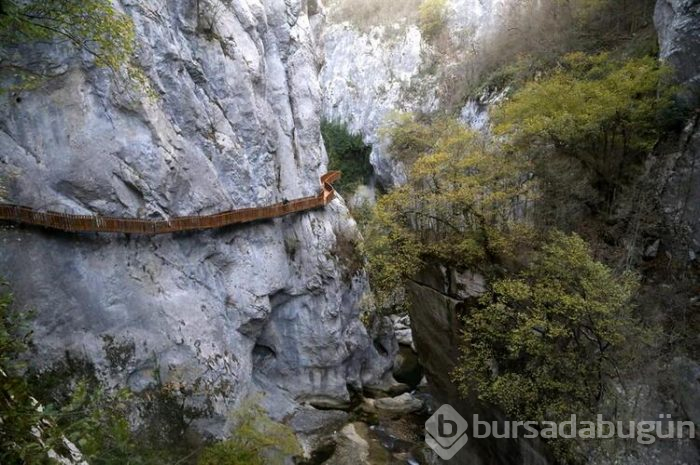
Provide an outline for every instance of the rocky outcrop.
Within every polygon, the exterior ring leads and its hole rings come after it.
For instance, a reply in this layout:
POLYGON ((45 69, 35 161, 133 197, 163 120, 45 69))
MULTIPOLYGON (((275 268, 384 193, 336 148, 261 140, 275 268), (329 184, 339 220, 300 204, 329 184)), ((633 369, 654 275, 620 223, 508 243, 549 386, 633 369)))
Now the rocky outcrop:
POLYGON ((491 119, 488 110, 504 100, 510 91, 509 87, 499 90, 484 90, 477 98, 469 98, 461 110, 459 116, 459 120, 468 127, 480 132, 488 134, 491 128, 491 119))
MULTIPOLYGON (((431 112, 441 108, 440 91, 441 81, 460 79, 452 74, 457 64, 463 66, 473 60, 480 43, 488 38, 489 34, 496 29, 502 18, 499 12, 508 6, 494 0, 448 0, 445 26, 450 31, 448 43, 443 46, 426 41, 417 25, 416 15, 408 18, 389 16, 382 21, 374 20, 377 25, 367 28, 354 23, 346 18, 336 19, 332 13, 324 28, 320 29, 320 45, 324 59, 320 82, 323 93, 323 117, 345 123, 351 132, 361 134, 367 144, 372 146, 371 162, 375 169, 379 181, 386 187, 405 182, 405 172, 401 163, 391 159, 387 149, 388 142, 380 130, 392 112, 431 112)), ((331 5, 331 9, 343 4, 342 0, 331 5)))
MULTIPOLYGON (((142 90, 123 86, 120 80, 60 45, 24 46, 3 53, 26 67, 40 66, 51 75, 34 90, 0 96, 0 167, 6 201, 70 213, 152 218, 201 214, 267 204, 316 194, 327 163, 319 129, 321 102, 316 49, 304 1, 124 0, 121 4, 137 27, 138 59, 157 97, 149 99, 142 90)), ((267 392, 266 406, 276 417, 283 417, 308 397, 348 401, 348 385, 358 388, 381 378, 393 362, 379 354, 359 317, 359 299, 366 289, 365 278, 339 250, 356 240, 356 228, 341 200, 336 200, 324 210, 210 232, 182 233, 152 238, 92 234, 74 235, 31 229, 4 228, 0 231, 2 275, 10 281, 18 306, 35 310, 36 365, 48 368, 67 354, 86 358, 109 385, 125 385, 137 392, 156 386, 170 386, 189 393, 190 403, 221 420, 240 398, 254 391, 267 392)), ((218 422, 205 425, 216 431, 218 422)))
POLYGON ((695 0, 658 0, 654 16, 654 22, 659 36, 660 58, 668 63, 675 69, 677 77, 680 83, 687 87, 686 98, 690 100, 693 104, 697 104, 700 93, 700 4, 695 0))
MULTIPOLYGON (((408 286, 409 311, 414 339, 431 391, 438 405, 448 403, 469 421, 475 413, 481 419, 501 423, 506 417, 491 406, 485 404, 474 396, 465 398, 458 391, 450 377, 458 361, 461 332, 461 318, 466 310, 465 300, 467 295, 475 297, 483 293, 484 277, 477 273, 463 272, 442 267, 429 267, 422 271, 408 286)), ((450 462, 461 464, 512 464, 545 465, 549 462, 543 445, 538 441, 530 441, 520 438, 470 441, 450 462)))
MULTIPOLYGON (((700 250, 700 185, 700 116, 696 113, 682 135, 679 142, 672 153, 664 157, 665 171, 661 176, 663 187, 661 198, 664 212, 673 234, 674 249, 674 253, 684 260, 695 261, 700 250)), ((689 107, 694 108, 700 103, 700 3, 693 0, 658 0, 654 19, 659 38, 660 58, 673 68, 677 79, 682 87, 681 94, 689 107)))
POLYGON ((337 444, 335 452, 331 458, 323 464, 328 465, 362 465, 385 464, 390 463, 390 457, 388 453, 382 449, 375 439, 371 437, 369 429, 366 424, 359 422, 355 422, 345 426, 337 435, 337 444))
POLYGON ((414 397, 408 392, 396 397, 389 397, 376 399, 373 403, 377 410, 385 413, 403 415, 419 411, 425 406, 421 400, 414 397))

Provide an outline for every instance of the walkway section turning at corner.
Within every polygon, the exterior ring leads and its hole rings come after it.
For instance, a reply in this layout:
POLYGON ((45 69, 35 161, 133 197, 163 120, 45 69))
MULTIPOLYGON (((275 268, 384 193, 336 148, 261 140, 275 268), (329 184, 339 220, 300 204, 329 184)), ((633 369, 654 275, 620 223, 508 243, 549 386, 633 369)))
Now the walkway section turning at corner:
POLYGON ((48 211, 44 212, 27 207, 9 204, 0 204, 0 219, 17 223, 37 226, 70 232, 96 232, 142 234, 150 235, 219 228, 231 225, 240 224, 279 217, 293 213, 306 211, 326 206, 335 198, 336 193, 331 184, 341 177, 340 171, 333 171, 321 176, 322 189, 319 195, 291 200, 267 206, 238 209, 211 215, 175 217, 165 220, 157 220, 111 217, 95 215, 75 215, 48 211))

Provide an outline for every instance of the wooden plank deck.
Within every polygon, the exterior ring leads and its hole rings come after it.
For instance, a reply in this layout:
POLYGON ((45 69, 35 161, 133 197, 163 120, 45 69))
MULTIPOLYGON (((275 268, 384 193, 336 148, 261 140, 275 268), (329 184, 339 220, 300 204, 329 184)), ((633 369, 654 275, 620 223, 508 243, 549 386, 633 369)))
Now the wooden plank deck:
POLYGON ((335 198, 336 193, 332 185, 342 174, 337 171, 333 171, 321 176, 321 191, 318 195, 296 199, 267 206, 238 209, 210 215, 174 217, 168 219, 158 220, 113 217, 94 215, 77 215, 48 211, 40 211, 29 207, 10 204, 0 204, 0 220, 70 232, 90 232, 121 233, 151 235, 220 228, 226 226, 274 218, 324 207, 335 198))

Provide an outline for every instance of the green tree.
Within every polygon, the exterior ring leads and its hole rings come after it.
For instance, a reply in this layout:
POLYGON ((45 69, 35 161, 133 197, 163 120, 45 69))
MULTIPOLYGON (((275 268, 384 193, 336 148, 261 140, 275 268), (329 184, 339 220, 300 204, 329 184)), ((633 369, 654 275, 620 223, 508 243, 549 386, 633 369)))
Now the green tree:
MULTIPOLYGON (((116 10, 110 0, 33 0, 29 1, 7 0, 0 0, 0 45, 5 47, 34 42, 61 40, 67 41, 78 49, 92 55, 97 66, 110 68, 116 74, 125 64, 129 77, 141 85, 145 85, 145 76, 132 62, 135 46, 135 31, 133 23, 128 16, 116 10)), ((10 67, 12 72, 19 77, 18 86, 29 85, 41 80, 43 76, 39 73, 18 65, 5 64, 1 67, 10 67)))
POLYGON ((379 130, 379 134, 390 141, 389 146, 389 153, 401 162, 411 165, 422 155, 432 150, 443 132, 447 130, 446 126, 452 125, 452 121, 446 118, 431 121, 424 116, 402 112, 393 112, 387 117, 385 122, 379 130))
POLYGON ((606 54, 594 55, 576 53, 565 56, 557 70, 542 79, 530 81, 495 112, 496 133, 507 136, 517 151, 528 151, 538 156, 554 152, 577 158, 596 174, 598 180, 612 187, 618 185, 635 161, 652 149, 663 129, 659 123, 659 117, 671 103, 671 91, 658 92, 667 71, 654 58, 648 57, 617 62, 606 54))
POLYGON ((480 399, 496 405, 512 418, 523 420, 556 421, 567 419, 572 413, 583 417, 591 415, 606 395, 615 397, 614 385, 632 364, 633 354, 643 346, 645 335, 633 315, 631 300, 637 285, 636 278, 627 274, 620 276, 593 258, 587 244, 579 236, 554 232, 547 243, 536 253, 530 265, 516 276, 495 282, 492 291, 482 299, 482 305, 471 310, 465 318, 460 362, 455 373, 455 379, 464 395, 476 393, 480 399))
MULTIPOLYGON (((168 462, 168 455, 156 450, 149 445, 143 445, 133 433, 128 420, 133 403, 131 394, 125 389, 110 395, 82 380, 74 389, 68 402, 63 405, 49 405, 44 408, 44 412, 47 416, 43 421, 49 421, 52 426, 53 434, 57 434, 74 444, 88 463, 95 465, 111 465, 124 464, 137 465, 164 464, 168 462)), ((69 456, 64 444, 56 449, 65 456, 69 456)))
POLYGON ((343 195, 351 195, 359 185, 369 184, 373 171, 370 161, 371 148, 364 143, 360 135, 354 135, 349 133, 346 126, 342 124, 328 121, 322 121, 321 128, 324 141, 329 158, 329 169, 342 171, 343 176, 335 185, 336 189, 343 195))
POLYGON ((523 240, 528 236, 527 226, 518 221, 518 211, 526 207, 529 195, 527 177, 522 176, 523 167, 518 157, 506 157, 490 148, 481 136, 465 128, 455 120, 440 119, 430 123, 421 123, 403 117, 400 122, 387 130, 392 137, 392 147, 402 147, 402 159, 414 161, 409 165, 408 183, 396 188, 379 200, 372 218, 365 228, 364 232, 369 271, 380 308, 400 304, 403 293, 401 283, 414 275, 423 262, 430 261, 456 265, 477 265, 487 259, 501 259, 514 249, 514 241, 523 240), (431 135, 425 139, 415 136, 426 133, 431 135))
POLYGON ((447 0, 424 0, 419 7, 419 25, 424 37, 428 40, 434 39, 444 28, 446 20, 446 14, 447 0))

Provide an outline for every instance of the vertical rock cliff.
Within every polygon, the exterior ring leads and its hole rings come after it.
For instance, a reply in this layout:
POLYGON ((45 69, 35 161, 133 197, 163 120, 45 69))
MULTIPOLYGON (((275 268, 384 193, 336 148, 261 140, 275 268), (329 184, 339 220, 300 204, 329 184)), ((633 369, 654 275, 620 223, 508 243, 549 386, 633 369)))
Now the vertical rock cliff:
MULTIPOLYGON (((347 124, 351 132, 361 134, 366 142, 373 147, 371 160, 380 182, 388 187, 405 181, 404 168, 388 154, 385 139, 379 130, 392 112, 431 112, 448 107, 457 102, 447 102, 452 96, 451 82, 463 78, 462 73, 468 72, 469 66, 479 55, 483 43, 500 27, 504 14, 511 6, 504 2, 492 0, 449 0, 446 5, 444 26, 447 32, 441 38, 426 38, 419 26, 419 0, 398 0, 393 7, 377 2, 381 6, 364 12, 365 4, 348 0, 337 0, 329 3, 326 10, 327 20, 320 33, 320 44, 324 59, 320 80, 323 92, 323 114, 325 118, 347 124)), ((465 109, 465 113, 476 112, 474 119, 484 118, 480 110, 473 110, 474 102, 465 109)))
POLYGON ((700 174, 697 169, 700 158, 700 115, 697 110, 700 99, 700 3, 689 0, 658 0, 654 20, 659 37, 660 58, 674 69, 676 79, 683 88, 682 96, 687 106, 695 109, 695 116, 686 128, 674 153, 667 157, 666 175, 662 197, 664 210, 675 236, 672 240, 677 248, 688 248, 678 254, 685 260, 686 256, 691 261, 695 261, 700 250, 700 211, 698 207, 700 200, 700 174))
MULTIPOLYGON (((2 51, 5 59, 48 75, 35 89, 0 96, 0 171, 6 200, 36 208, 75 213, 152 218, 209 213, 276 202, 317 193, 327 162, 320 133, 321 91, 317 77, 319 63, 304 0, 156 0, 142 1, 122 0, 119 5, 135 21, 139 62, 156 96, 128 87, 64 44, 33 44, 2 51)), ((10 282, 18 306, 35 310, 36 365, 48 368, 66 356, 86 358, 104 381, 139 391, 158 385, 178 386, 190 392, 193 405, 206 408, 208 415, 226 414, 243 395, 262 390, 269 394, 266 402, 275 416, 282 417, 304 400, 339 406, 349 400, 348 387, 377 383, 392 362, 380 357, 359 318, 359 300, 367 284, 350 251, 358 233, 341 199, 326 209, 223 230, 151 237, 63 233, 5 226, 0 231, 0 273, 10 282)))

